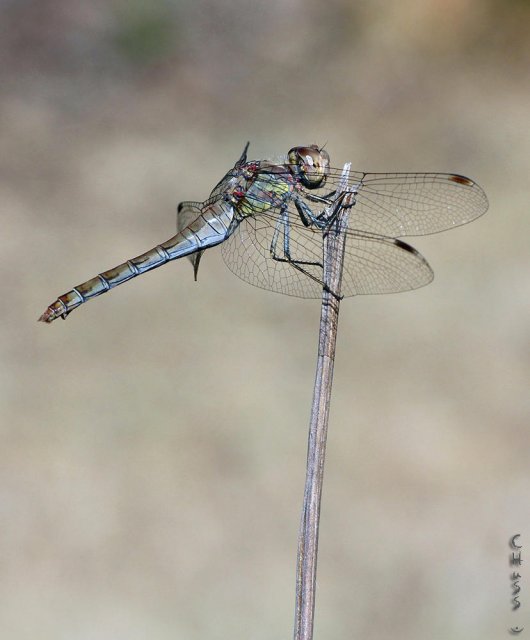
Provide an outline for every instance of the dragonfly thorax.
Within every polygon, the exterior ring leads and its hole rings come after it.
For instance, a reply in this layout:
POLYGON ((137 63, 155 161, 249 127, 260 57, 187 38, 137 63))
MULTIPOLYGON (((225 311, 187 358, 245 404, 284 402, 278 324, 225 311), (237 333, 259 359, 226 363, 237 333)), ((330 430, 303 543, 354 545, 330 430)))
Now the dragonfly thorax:
POLYGON ((315 189, 323 186, 329 173, 329 167, 330 159, 328 153, 316 145, 293 147, 288 153, 289 168, 295 177, 308 189, 315 189))

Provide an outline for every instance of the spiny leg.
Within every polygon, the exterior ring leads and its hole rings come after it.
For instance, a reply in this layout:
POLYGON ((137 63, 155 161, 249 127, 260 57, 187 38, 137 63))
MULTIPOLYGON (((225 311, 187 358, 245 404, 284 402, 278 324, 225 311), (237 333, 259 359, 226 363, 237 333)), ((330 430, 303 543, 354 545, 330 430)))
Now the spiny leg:
POLYGON ((336 189, 324 195, 319 195, 311 193, 308 191, 304 190, 304 197, 313 202, 316 202, 328 205, 332 204, 333 198, 337 193, 336 189))
POLYGON ((305 227, 309 227, 313 224, 320 229, 324 227, 318 218, 319 217, 314 215, 311 209, 299 196, 295 195, 293 199, 295 207, 302 222, 305 227))
POLYGON ((324 290, 330 293, 339 300, 341 298, 330 290, 324 282, 306 270, 300 265, 316 266, 323 270, 322 262, 300 261, 292 259, 290 254, 289 237, 289 225, 287 209, 282 207, 281 213, 275 225, 275 228, 270 248, 270 254, 272 259, 279 262, 283 262, 287 263, 323 287, 324 290), (280 257, 276 251, 279 236, 281 228, 283 231, 283 253, 284 257, 280 257))
MULTIPOLYGON (((341 209, 350 209, 355 203, 355 196, 356 192, 350 191, 344 191, 336 196, 333 202, 329 201, 328 206, 316 217, 311 208, 297 194, 293 199, 296 209, 301 220, 305 227, 315 226, 322 231, 323 238, 329 233, 336 220, 341 209)), ((295 261, 292 260, 289 250, 289 233, 288 220, 284 220, 284 225, 284 253, 294 266, 296 267, 295 261)), ((326 284, 322 283, 325 290, 330 292, 336 299, 340 300, 343 296, 337 294, 329 289, 326 284)), ((316 202, 321 200, 318 196, 310 199, 316 202)), ((277 239, 279 229, 277 228, 275 235, 277 239)), ((311 277, 306 270, 301 270, 311 277)))
MULTIPOLYGON (((318 227, 322 229, 331 224, 336 219, 336 215, 342 206, 343 208, 344 193, 337 197, 337 190, 333 190, 326 194, 321 196, 304 191, 304 197, 312 202, 317 202, 323 204, 328 208, 333 205, 335 199, 335 206, 331 214, 326 217, 326 209, 316 216, 312 212, 310 208, 298 198, 297 198, 300 205, 304 206, 310 218, 318 227)), ((347 208, 351 207, 355 205, 355 196, 357 192, 356 190, 348 192, 353 201, 347 204, 347 208)), ((295 199, 295 205, 300 214, 299 208, 295 199)))
MULTIPOLYGON (((335 219, 337 213, 342 205, 343 197, 338 197, 336 200, 335 206, 330 216, 328 210, 333 204, 333 200, 327 200, 312 196, 311 200, 315 202, 319 202, 327 205, 323 211, 317 215, 315 215, 310 207, 297 195, 292 198, 300 218, 305 227, 309 227, 314 224, 318 229, 323 230, 330 226, 335 219)), ((309 197, 310 197, 310 194, 305 194, 309 197)))
MULTIPOLYGON (((296 260, 291 257, 290 250, 290 229, 288 217, 288 213, 286 208, 282 208, 280 215, 276 223, 270 249, 270 253, 273 260, 281 262, 286 262, 295 266, 303 265, 316 266, 322 269, 323 265, 321 262, 296 260), (283 230, 283 257, 277 254, 276 249, 280 232, 280 230, 283 230)), ((321 281, 302 269, 302 271, 312 278, 319 282, 321 281)))

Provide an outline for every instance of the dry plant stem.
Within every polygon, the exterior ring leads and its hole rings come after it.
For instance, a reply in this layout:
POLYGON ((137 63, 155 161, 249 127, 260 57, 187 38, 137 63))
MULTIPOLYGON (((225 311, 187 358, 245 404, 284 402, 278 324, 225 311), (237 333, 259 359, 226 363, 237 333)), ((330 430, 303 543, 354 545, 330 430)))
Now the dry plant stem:
POLYGON ((322 296, 317 365, 310 424, 305 489, 298 545, 296 587, 296 602, 294 640, 312 640, 315 603, 316 576, 320 509, 327 431, 331 393, 340 301, 340 297, 345 241, 343 230, 347 227, 349 196, 346 190, 349 165, 344 166, 342 187, 330 209, 336 215, 336 220, 324 237, 323 276, 324 287, 322 296))

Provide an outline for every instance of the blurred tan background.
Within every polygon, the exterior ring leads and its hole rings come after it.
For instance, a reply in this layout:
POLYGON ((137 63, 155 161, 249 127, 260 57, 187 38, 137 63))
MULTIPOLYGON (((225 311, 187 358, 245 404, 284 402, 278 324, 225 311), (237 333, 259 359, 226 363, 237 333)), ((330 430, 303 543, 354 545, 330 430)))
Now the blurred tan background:
POLYGON ((292 637, 294 573, 319 314, 319 302, 293 299, 253 288, 230 274, 216 248, 204 256, 197 284, 187 261, 175 262, 123 286, 48 327, 35 320, 58 295, 99 272, 143 252, 174 234, 176 202, 204 198, 251 139, 250 159, 277 156, 296 144, 325 143, 336 167, 351 160, 354 169, 382 171, 453 171, 475 178, 489 195, 491 211, 477 222, 444 234, 411 240, 436 270, 435 282, 423 290, 399 295, 348 299, 342 304, 323 503, 315 637, 324 639, 493 639, 507 636, 509 626, 530 626, 530 568, 524 564, 520 611, 512 613, 508 537, 519 532, 527 558, 530 551, 530 393, 530 253, 529 3, 522 0, 403 0, 399 2, 154 0, 150 1, 6 0, 0 3, 2 346, 0 500, 0 638, 8 640, 275 639, 292 637))

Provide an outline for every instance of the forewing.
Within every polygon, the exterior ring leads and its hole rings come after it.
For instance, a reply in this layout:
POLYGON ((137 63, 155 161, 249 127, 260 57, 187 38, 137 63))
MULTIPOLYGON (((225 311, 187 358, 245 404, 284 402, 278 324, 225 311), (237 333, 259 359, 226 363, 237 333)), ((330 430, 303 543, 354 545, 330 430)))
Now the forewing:
MULTIPOLYGON (((357 190, 356 203, 350 213, 349 228, 391 237, 413 236, 437 233, 469 222, 484 214, 489 206, 486 195, 478 184, 468 178, 454 174, 432 173, 371 173, 351 172, 349 184, 357 190)), ((332 169, 325 186, 319 193, 323 195, 336 187, 340 178, 340 171, 332 169)))

